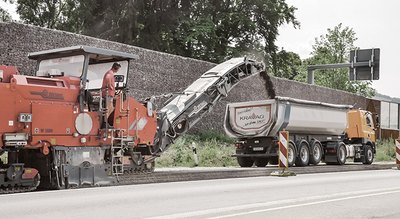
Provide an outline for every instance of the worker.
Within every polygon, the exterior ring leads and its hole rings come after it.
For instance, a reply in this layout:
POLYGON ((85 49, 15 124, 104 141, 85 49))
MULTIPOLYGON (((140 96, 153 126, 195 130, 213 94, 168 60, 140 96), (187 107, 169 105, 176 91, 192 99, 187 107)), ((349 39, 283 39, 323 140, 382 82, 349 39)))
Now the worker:
POLYGON ((102 86, 101 91, 102 89, 102 97, 104 98, 107 111, 106 112, 106 117, 105 122, 107 122, 110 115, 114 109, 113 102, 113 101, 115 94, 115 82, 114 75, 117 73, 121 66, 120 64, 116 62, 112 65, 111 69, 106 72, 103 78, 102 86))

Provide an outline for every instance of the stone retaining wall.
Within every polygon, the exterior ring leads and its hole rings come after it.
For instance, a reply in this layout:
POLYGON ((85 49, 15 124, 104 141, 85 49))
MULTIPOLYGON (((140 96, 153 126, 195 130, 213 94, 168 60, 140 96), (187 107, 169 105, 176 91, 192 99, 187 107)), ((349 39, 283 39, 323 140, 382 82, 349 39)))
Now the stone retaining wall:
MULTIPOLYGON (((212 63, 154 51, 137 47, 66 32, 47 29, 34 26, 17 23, 0 23, 0 63, 17 66, 22 74, 32 74, 35 67, 35 61, 30 61, 27 57, 28 53, 42 50, 79 45, 86 45, 132 53, 139 55, 139 59, 131 63, 130 70, 129 86, 131 94, 137 98, 141 99, 152 95, 156 95, 184 90, 189 85, 206 71, 216 65, 212 63)), ((272 78, 276 94, 282 96, 323 102, 354 105, 358 108, 367 108, 367 102, 366 98, 349 93, 317 86, 291 81, 279 78, 272 78)), ((268 95, 262 78, 258 76, 254 76, 239 84, 234 88, 227 98, 218 103, 210 114, 206 115, 201 122, 194 130, 198 131, 212 129, 219 131, 223 130, 223 120, 226 103, 231 102, 237 102, 267 99, 268 95)))

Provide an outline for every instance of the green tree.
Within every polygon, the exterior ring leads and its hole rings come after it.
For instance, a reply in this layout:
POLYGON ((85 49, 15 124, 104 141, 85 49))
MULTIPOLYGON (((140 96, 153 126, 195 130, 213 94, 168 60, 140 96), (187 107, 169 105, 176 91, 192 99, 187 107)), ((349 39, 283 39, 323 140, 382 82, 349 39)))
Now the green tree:
MULTIPOLYGON (((356 34, 353 29, 349 27, 344 27, 341 23, 332 29, 330 28, 327 29, 327 33, 315 39, 315 43, 313 47, 312 57, 311 57, 303 61, 302 73, 295 77, 296 80, 305 81, 306 79, 307 70, 306 69, 308 65, 322 64, 343 63, 347 62, 349 59, 350 50, 353 50, 357 48, 354 44, 357 39, 356 34)), ((315 83, 319 85, 350 92, 369 97, 374 95, 375 91, 371 86, 371 81, 349 81, 348 69, 336 69, 334 70, 319 70, 315 72, 315 83)))
POLYGON ((84 1, 80 0, 2 0, 5 2, 15 3, 17 6, 17 12, 20 16, 21 20, 26 23, 48 28, 72 31, 73 32, 81 32, 82 28, 82 25, 78 26, 83 20, 79 18, 85 13, 81 9, 85 6, 90 4, 91 0, 84 1))
MULTIPOLYGON (((278 27, 285 23, 292 23, 296 28, 299 24, 294 15, 295 8, 286 4, 284 0, 202 0, 193 0, 188 3, 189 9, 182 12, 187 14, 182 26, 178 26, 178 36, 187 36, 176 41, 180 42, 177 46, 181 51, 188 52, 190 57, 198 58, 204 60, 219 62, 229 57, 255 52, 262 55, 266 58, 271 57, 271 64, 276 65, 275 55, 277 48, 275 45, 275 41, 278 34, 278 27)), ((186 54, 181 54, 177 51, 181 56, 186 54)))
POLYGON ((300 73, 302 64, 302 61, 299 55, 293 52, 287 51, 283 49, 276 53, 276 64, 272 66, 272 68, 270 72, 272 72, 274 76, 279 77, 286 78, 290 80, 294 80, 300 73))
POLYGON ((214 62, 220 62, 229 57, 255 52, 264 57, 270 57, 271 64, 276 65, 279 60, 275 53, 277 52, 275 41, 278 34, 278 27, 285 23, 292 23, 296 28, 299 24, 294 15, 296 8, 286 4, 285 0, 135 0, 2 0, 6 1, 15 1, 17 5, 17 11, 24 22, 40 26, 70 31, 156 50, 214 62))
POLYGON ((1 8, 0 9, 0 22, 4 22, 11 21, 12 19, 10 14, 5 10, 1 8))

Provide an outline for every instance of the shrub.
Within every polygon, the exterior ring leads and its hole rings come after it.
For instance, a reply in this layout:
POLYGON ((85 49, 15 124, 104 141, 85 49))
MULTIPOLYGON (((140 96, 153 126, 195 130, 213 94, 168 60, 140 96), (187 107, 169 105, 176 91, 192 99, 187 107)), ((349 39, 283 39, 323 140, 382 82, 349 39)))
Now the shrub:
POLYGON ((197 135, 185 135, 178 139, 174 144, 170 146, 168 150, 162 154, 160 158, 156 159, 157 166, 162 167, 191 167, 195 166, 194 153, 193 154, 192 144, 195 144, 197 149, 197 154, 199 161, 199 166, 210 167, 216 167, 233 166, 237 165, 236 159, 230 156, 235 152, 233 145, 234 139, 228 137, 219 133, 210 131, 206 131, 197 135))
POLYGON ((229 137, 225 135, 215 131, 209 130, 202 132, 199 134, 198 135, 199 141, 206 141, 215 140, 221 142, 232 144, 235 142, 235 139, 229 137))
POLYGON ((395 143, 393 139, 385 139, 381 140, 378 140, 376 143, 376 161, 393 161, 395 158, 395 143))
POLYGON ((5 153, 1 154, 0 152, 0 162, 1 160, 0 164, 1 162, 6 163, 7 163, 7 158, 8 160, 7 155, 9 154, 5 153))

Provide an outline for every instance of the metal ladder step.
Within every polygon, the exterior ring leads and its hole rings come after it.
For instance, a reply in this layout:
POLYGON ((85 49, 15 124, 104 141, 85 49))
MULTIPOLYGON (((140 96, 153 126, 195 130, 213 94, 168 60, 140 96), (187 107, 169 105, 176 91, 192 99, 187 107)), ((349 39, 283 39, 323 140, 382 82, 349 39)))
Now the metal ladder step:
POLYGON ((110 148, 114 151, 112 152, 120 152, 118 151, 113 150, 115 149, 122 149, 124 147, 121 147, 117 146, 119 147, 114 147, 110 148))
POLYGON ((127 133, 127 129, 123 129, 120 128, 111 130, 112 132, 111 137, 112 135, 111 152, 111 163, 112 171, 113 175, 117 176, 123 174, 124 170, 123 157, 124 159, 123 152, 124 148, 128 146, 129 142, 135 141, 134 140, 134 138, 130 136, 126 136, 128 132, 127 133))
POLYGON ((124 147, 124 137, 114 137, 115 132, 119 132, 123 134, 125 130, 121 129, 114 129, 113 131, 112 129, 112 134, 111 153, 111 161, 112 173, 114 176, 118 176, 123 174, 124 170, 123 159, 123 151, 122 151, 124 147))
POLYGON ((123 164, 114 164, 114 167, 123 167, 123 164))

